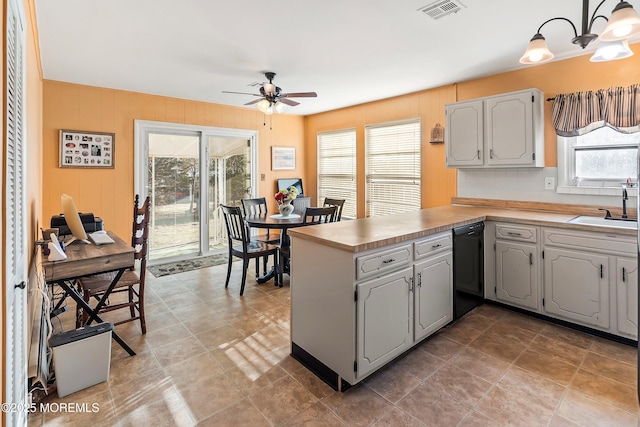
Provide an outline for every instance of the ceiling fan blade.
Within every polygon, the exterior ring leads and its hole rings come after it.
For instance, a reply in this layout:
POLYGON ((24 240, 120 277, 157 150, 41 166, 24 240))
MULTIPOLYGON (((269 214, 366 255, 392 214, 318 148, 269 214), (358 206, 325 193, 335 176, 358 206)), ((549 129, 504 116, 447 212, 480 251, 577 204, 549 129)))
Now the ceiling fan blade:
POLYGON ((297 93, 289 93, 281 94, 280 97, 285 97, 289 98, 294 97, 317 97, 317 93, 313 92, 301 92, 297 93))
POLYGON ((299 102, 298 102, 284 98, 279 98, 278 101, 290 106, 294 106, 299 105, 299 102))
POLYGON ((237 94, 247 95, 254 96, 262 97, 263 96, 259 94, 249 93, 238 92, 228 91, 222 91, 222 93, 237 94))
POLYGON ((265 98, 260 98, 262 99, 257 99, 244 104, 245 105, 251 105, 259 102, 263 99, 265 98))

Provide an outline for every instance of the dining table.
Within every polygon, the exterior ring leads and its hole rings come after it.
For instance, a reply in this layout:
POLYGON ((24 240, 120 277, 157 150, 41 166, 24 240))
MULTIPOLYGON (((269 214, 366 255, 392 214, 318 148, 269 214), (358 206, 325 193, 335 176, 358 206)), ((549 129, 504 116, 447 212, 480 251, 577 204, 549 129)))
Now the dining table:
MULTIPOLYGON (((303 215, 294 213, 288 215, 263 213, 256 215, 249 215, 244 218, 249 227, 267 229, 276 229, 280 230, 280 248, 288 248, 290 245, 290 239, 287 233, 287 229, 309 225, 304 222, 303 215)), ((278 274, 273 266, 265 275, 257 278, 257 283, 261 284, 266 282, 275 277, 275 284, 281 287, 284 285, 279 283, 278 274)), ((281 267, 284 273, 289 273, 289 266, 287 261, 281 267)))

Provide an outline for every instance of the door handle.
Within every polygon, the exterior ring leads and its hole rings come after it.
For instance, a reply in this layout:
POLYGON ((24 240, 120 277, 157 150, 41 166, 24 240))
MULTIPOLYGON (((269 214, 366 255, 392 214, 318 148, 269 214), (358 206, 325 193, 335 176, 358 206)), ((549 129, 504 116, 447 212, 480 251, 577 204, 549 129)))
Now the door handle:
POLYGON ((21 281, 19 284, 15 285, 14 284, 14 288, 16 288, 25 289, 26 285, 25 281, 21 281))

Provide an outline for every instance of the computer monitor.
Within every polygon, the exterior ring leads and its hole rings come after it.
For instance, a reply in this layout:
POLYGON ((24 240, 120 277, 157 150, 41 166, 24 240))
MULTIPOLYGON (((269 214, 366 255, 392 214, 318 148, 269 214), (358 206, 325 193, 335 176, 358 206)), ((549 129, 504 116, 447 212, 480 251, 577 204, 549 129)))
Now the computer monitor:
POLYGON ((72 197, 63 193, 61 197, 62 210, 67 224, 72 234, 72 238, 66 242, 67 245, 75 241, 81 241, 90 245, 90 242, 86 239, 88 238, 77 210, 76 206, 72 197))
POLYGON ((278 191, 283 189, 287 189, 291 186, 294 186, 298 191, 298 197, 303 196, 304 192, 303 191, 302 178, 278 178, 277 181, 278 191))

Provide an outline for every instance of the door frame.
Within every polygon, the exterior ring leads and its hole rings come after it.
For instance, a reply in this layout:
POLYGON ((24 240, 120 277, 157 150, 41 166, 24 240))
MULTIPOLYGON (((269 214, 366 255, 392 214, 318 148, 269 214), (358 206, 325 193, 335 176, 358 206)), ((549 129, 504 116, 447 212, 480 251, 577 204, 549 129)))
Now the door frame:
MULTIPOLYGON (((134 120, 134 194, 139 194, 142 200, 147 196, 148 181, 147 176, 147 163, 149 152, 147 135, 151 133, 199 134, 200 149, 199 153, 200 159, 208 159, 208 137, 224 137, 250 140, 250 162, 251 166, 250 193, 254 198, 258 187, 258 131, 252 130, 226 128, 143 120, 134 120)), ((207 191, 202 191, 201 185, 199 210, 200 226, 200 248, 198 256, 209 254, 208 245, 209 211, 208 213, 209 197, 207 191)), ((208 176, 208 162, 201 161, 199 167, 200 177, 208 176)), ((183 255, 172 257, 163 258, 157 263, 164 263, 192 257, 183 255)))

